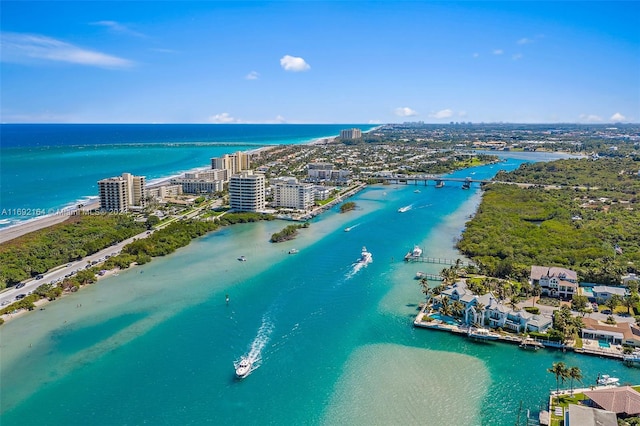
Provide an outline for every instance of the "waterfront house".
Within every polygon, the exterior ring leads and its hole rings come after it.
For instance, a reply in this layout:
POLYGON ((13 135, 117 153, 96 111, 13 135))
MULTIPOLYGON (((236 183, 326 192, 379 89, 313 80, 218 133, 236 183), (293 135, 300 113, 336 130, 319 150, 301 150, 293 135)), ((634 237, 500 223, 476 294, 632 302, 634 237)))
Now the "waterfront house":
POLYGON ((539 284, 544 295, 566 299, 571 299, 577 292, 578 287, 577 272, 564 268, 558 267, 534 266, 531 266, 530 281, 531 285, 539 284))
POLYGON ((564 426, 571 426, 596 425, 603 426, 616 426, 618 425, 616 413, 606 410, 574 404, 569 404, 567 410, 565 411, 564 426))
POLYGON ((608 286, 594 286, 592 290, 594 299, 601 303, 605 302, 610 299, 613 295, 617 295, 624 298, 627 294, 627 290, 625 288, 608 286))
POLYGON ((475 324, 488 325, 493 328, 501 328, 518 332, 533 331, 546 332, 552 325, 552 318, 547 316, 531 314, 523 310, 514 310, 499 302, 497 298, 490 292, 484 295, 477 295, 468 289, 464 281, 460 281, 450 286, 441 292, 437 303, 441 303, 442 297, 446 296, 451 301, 458 301, 462 303, 463 307, 463 322, 466 324, 475 324), (479 305, 483 309, 478 309, 479 305))
POLYGON ((603 341, 616 345, 620 345, 624 344, 636 347, 640 347, 640 328, 633 324, 626 322, 620 322, 616 324, 607 324, 601 321, 591 318, 582 318, 584 326, 581 332, 582 338, 603 341))
POLYGON ((588 404, 593 407, 613 412, 619 417, 623 418, 627 417, 640 415, 640 393, 635 390, 630 386, 617 387, 602 389, 598 389, 584 392, 585 396, 589 399, 588 404))

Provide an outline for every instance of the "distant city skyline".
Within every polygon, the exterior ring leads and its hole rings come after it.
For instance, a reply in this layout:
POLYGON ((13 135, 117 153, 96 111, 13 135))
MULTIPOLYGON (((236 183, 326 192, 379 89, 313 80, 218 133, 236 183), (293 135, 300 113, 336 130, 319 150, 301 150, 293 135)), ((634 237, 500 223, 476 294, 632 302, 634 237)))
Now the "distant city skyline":
POLYGON ((575 123, 596 124, 640 122, 640 3, 635 1, 501 2, 369 2, 356 0, 319 2, 221 2, 217 1, 115 2, 2 1, 0 20, 0 123, 349 123, 376 124, 410 122, 439 123, 459 122, 488 123, 575 123))

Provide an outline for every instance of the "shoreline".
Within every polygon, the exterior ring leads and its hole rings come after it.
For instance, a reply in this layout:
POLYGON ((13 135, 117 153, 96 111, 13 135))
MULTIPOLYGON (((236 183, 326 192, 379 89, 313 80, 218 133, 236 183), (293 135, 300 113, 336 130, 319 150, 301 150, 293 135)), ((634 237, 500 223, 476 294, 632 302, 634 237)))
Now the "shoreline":
MULTIPOLYGON (((117 268, 115 269, 108 270, 102 275, 96 274, 96 281, 91 284, 86 284, 81 286, 74 292, 62 292, 55 300, 50 300, 45 297, 34 302, 35 307, 32 311, 39 310, 44 310, 46 305, 73 294, 83 290, 86 287, 98 284, 100 280, 112 276, 121 270, 117 268)), ((17 312, 4 314, 0 316, 4 321, 4 324, 11 322, 31 312, 33 312, 26 309, 19 309, 17 312)), ((139 265, 134 263, 128 267, 132 268, 139 265)))
MULTIPOLYGON (((26 234, 58 224, 65 221, 78 210, 77 205, 83 203, 82 211, 89 211, 99 208, 99 196, 85 196, 73 202, 70 202, 59 208, 49 208, 47 214, 16 222, 4 227, 0 227, 0 244, 2 244, 26 234)), ((167 183, 172 179, 183 175, 186 173, 191 173, 209 170, 211 165, 195 167, 187 170, 150 180, 146 186, 150 188, 158 187, 167 183)), ((308 140, 298 144, 303 145, 319 145, 327 143, 340 135, 333 136, 325 136, 308 140)), ((245 151, 246 154, 257 154, 274 148, 281 145, 267 145, 257 148, 245 151)))

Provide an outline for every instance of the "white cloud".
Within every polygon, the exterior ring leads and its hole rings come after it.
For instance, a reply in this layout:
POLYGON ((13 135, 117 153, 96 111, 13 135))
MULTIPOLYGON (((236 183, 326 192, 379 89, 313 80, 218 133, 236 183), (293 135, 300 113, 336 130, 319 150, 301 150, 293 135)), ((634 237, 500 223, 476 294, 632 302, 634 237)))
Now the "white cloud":
POLYGON ((533 43, 533 40, 525 37, 526 38, 522 38, 517 41, 517 44, 522 45, 526 44, 533 43))
POLYGON ((52 38, 40 35, 2 32, 0 36, 0 49, 2 53, 2 62, 8 62, 27 63, 39 60, 70 63, 105 68, 129 68, 135 65, 133 61, 99 52, 86 49, 52 38))
POLYGON ((450 109, 443 109, 445 110, 437 111, 439 112, 429 114, 430 119, 431 118, 435 118, 440 119, 449 118, 453 116, 453 111, 450 109))
POLYGON ((104 21, 99 21, 90 23, 90 25, 106 27, 113 33, 117 33, 139 37, 147 37, 143 34, 138 32, 131 29, 126 26, 114 21, 106 20, 102 20, 104 21))
POLYGON ((467 116, 467 112, 463 110, 462 110, 458 112, 458 116, 461 117, 465 117, 467 116))
POLYGON ((618 112, 617 112, 610 117, 610 121, 615 122, 621 122, 626 121, 626 117, 625 116, 618 112))
POLYGON ((583 121, 589 122, 590 123, 601 122, 604 120, 600 116, 592 114, 581 114, 580 116, 580 120, 583 121))
POLYGON ((478 58, 480 56, 479 53, 475 52, 477 53, 473 53, 472 57, 474 58, 478 58))
POLYGON ((250 80, 255 80, 259 79, 259 73, 255 71, 252 71, 246 75, 245 78, 245 79, 250 80))
POLYGON ((522 58, 523 58, 523 54, 519 53, 512 55, 512 59, 514 60, 518 60, 522 58))
POLYGON ((289 55, 285 55, 280 59, 280 63, 282 67, 285 71, 297 72, 306 71, 310 69, 310 65, 301 57, 294 57, 289 55))
POLYGON ((400 107, 395 109, 395 114, 398 116, 404 117, 415 116, 419 114, 414 110, 408 107, 400 107))
POLYGON ((226 112, 222 112, 224 113, 217 114, 213 116, 209 117, 208 121, 212 123, 219 124, 223 124, 240 123, 241 121, 233 117, 228 113, 226 112))
POLYGON ((491 52, 495 55, 501 55, 505 52, 501 49, 496 49, 491 52))

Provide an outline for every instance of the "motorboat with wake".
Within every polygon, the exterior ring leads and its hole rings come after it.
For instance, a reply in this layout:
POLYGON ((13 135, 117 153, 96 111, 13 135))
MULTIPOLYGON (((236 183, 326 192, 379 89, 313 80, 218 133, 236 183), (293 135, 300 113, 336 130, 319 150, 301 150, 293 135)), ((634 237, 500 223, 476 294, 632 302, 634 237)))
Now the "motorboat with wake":
POLYGON ((366 247, 363 246, 362 248, 361 255, 358 261, 358 263, 365 264, 370 263, 372 260, 372 255, 371 253, 367 251, 366 247))
POLYGON ((407 205, 409 206, 405 206, 398 209, 398 212, 403 213, 411 209, 411 205, 407 205))
POLYGON ((251 361, 246 357, 242 357, 240 361, 235 367, 235 373, 238 378, 244 378, 249 375, 251 371, 252 365, 251 361))

